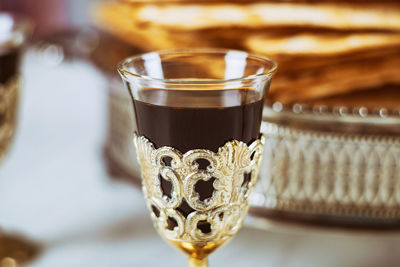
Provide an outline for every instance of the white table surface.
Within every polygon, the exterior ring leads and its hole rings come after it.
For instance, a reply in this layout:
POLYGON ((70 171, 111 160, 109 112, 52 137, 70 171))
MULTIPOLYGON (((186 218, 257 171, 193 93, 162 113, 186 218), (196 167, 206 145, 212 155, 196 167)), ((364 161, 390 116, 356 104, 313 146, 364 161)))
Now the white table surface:
MULTIPOLYGON (((33 267, 144 266, 186 266, 185 256, 167 244, 155 233, 144 205, 141 193, 131 186, 112 182, 108 177, 102 161, 102 146, 105 134, 106 110, 106 87, 104 78, 90 66, 82 62, 63 63, 57 66, 49 65, 35 54, 29 53, 24 64, 25 87, 22 93, 18 132, 10 154, 0 169, 0 224, 4 229, 25 234, 43 245, 45 249, 41 256, 27 266, 33 267)), ((210 260, 211 266, 259 266, 289 267, 333 266, 348 267, 400 266, 400 239, 398 234, 385 234, 373 235, 315 232, 311 231, 279 232, 257 230, 245 227, 236 238, 211 256, 210 260)))

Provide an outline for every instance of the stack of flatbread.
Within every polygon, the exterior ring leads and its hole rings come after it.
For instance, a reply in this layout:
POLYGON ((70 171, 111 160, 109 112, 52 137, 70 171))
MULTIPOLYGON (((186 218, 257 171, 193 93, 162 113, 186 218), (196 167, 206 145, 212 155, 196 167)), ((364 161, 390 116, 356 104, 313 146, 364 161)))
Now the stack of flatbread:
POLYGON ((176 48, 217 47, 240 49, 268 56, 278 61, 279 70, 273 81, 270 96, 274 99, 285 102, 301 101, 347 93, 357 90, 382 87, 388 84, 400 84, 400 1, 391 0, 356 0, 346 1, 336 0, 314 1, 258 1, 238 0, 229 2, 214 0, 190 1, 186 0, 160 1, 137 1, 103 2, 93 8, 94 23, 101 29, 143 51, 159 50, 176 48))

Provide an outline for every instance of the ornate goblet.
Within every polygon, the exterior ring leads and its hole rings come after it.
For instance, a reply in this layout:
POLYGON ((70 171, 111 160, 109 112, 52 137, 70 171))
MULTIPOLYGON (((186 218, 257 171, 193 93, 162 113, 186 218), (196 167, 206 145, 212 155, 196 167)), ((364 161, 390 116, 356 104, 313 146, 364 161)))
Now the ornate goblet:
POLYGON ((264 99, 269 87, 272 76, 277 66, 270 59, 240 51, 212 49, 158 52, 149 53, 129 58, 119 64, 118 70, 131 95, 134 108, 136 130, 134 139, 143 179, 143 190, 155 227, 164 238, 189 256, 189 266, 207 266, 207 256, 236 234, 241 227, 248 208, 248 199, 257 180, 259 167, 263 150, 264 137, 260 135, 260 128, 264 99))
MULTIPOLYGON (((0 162, 1 164, 8 151, 14 135, 17 117, 20 82, 19 73, 19 59, 22 52, 22 47, 25 42, 26 36, 31 27, 29 22, 22 18, 14 16, 8 13, 4 13, 0 12, 0 162)), ((0 229, 0 266, 15 266, 16 263, 22 263, 35 256, 38 251, 36 246, 32 243, 22 239, 17 236, 5 232, 0 229)))

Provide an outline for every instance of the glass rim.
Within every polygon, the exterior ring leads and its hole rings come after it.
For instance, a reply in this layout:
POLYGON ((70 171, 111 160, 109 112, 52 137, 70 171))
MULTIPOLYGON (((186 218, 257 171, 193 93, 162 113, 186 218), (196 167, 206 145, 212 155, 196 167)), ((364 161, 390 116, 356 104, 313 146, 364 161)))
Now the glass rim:
POLYGON ((159 82, 167 84, 209 84, 224 83, 237 82, 257 79, 259 78, 271 76, 274 74, 278 67, 278 63, 271 58, 247 52, 247 51, 233 49, 215 48, 198 48, 193 49, 181 49, 165 50, 143 53, 126 58, 119 62, 117 66, 117 70, 124 80, 129 81, 129 78, 135 78, 143 80, 150 82, 159 82), (175 54, 177 55, 186 53, 199 54, 203 53, 214 54, 226 54, 231 51, 235 52, 239 52, 247 54, 247 57, 251 57, 256 59, 261 62, 268 62, 273 66, 267 70, 258 74, 253 74, 238 78, 224 79, 201 79, 203 80, 195 79, 165 79, 157 78, 146 75, 142 75, 136 74, 127 70, 124 66, 138 59, 142 58, 146 55, 156 53, 160 55, 171 55, 175 54))

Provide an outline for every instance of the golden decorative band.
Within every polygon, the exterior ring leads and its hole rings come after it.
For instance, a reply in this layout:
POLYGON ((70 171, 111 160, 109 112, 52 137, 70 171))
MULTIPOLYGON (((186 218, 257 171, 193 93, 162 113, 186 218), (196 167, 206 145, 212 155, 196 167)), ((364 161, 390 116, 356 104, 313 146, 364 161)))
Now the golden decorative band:
POLYGON ((8 79, 8 82, 4 84, 0 84, 0 160, 2 159, 9 146, 9 145, 14 133, 16 116, 18 101, 19 90, 20 80, 18 76, 8 79))
POLYGON ((218 242, 227 239, 238 231, 242 224, 248 208, 248 198, 256 183, 265 141, 263 136, 249 146, 241 141, 231 141, 220 147, 217 153, 204 149, 191 150, 183 154, 175 148, 165 146, 155 149, 154 145, 144 137, 135 135, 134 140, 137 151, 137 155, 142 171, 143 189, 148 207, 151 213, 151 217, 158 232, 168 240, 196 243, 218 242), (212 193, 203 197, 197 190, 196 184, 201 183, 211 182, 210 186, 212 193), (171 184, 170 192, 164 192, 161 182, 162 178, 171 184), (201 168, 198 161, 205 160, 209 163, 206 168, 201 168))

